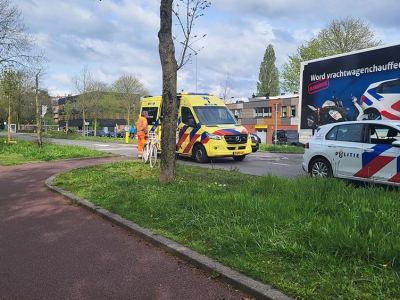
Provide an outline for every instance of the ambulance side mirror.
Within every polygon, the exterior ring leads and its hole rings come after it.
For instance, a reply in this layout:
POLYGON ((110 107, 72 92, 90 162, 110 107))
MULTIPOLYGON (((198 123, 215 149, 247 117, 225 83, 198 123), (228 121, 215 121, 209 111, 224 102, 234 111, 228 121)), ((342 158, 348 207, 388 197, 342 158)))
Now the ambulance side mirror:
POLYGON ((196 124, 193 118, 188 118, 188 126, 192 127, 196 127, 196 124))

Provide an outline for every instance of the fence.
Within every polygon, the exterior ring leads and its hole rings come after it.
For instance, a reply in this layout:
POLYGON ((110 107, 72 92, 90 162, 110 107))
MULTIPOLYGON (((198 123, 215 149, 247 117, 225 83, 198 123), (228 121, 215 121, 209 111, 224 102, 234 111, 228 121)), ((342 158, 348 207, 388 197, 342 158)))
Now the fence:
MULTIPOLYGON (((37 125, 29 124, 25 124, 27 125, 20 125, 19 131, 28 131, 37 132, 37 125)), ((59 126, 57 125, 42 125, 42 131, 46 132, 51 131, 61 131, 59 126)))

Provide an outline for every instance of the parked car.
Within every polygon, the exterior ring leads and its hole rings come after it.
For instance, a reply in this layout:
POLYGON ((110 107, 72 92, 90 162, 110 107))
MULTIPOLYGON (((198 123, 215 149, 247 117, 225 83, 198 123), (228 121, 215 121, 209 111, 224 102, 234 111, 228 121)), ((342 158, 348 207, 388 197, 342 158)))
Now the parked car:
POLYGON ((105 137, 106 135, 107 134, 103 131, 100 130, 96 132, 96 136, 101 137, 105 137))
POLYGON ((273 132, 272 138, 273 140, 273 144, 280 145, 300 146, 304 146, 299 142, 299 134, 297 130, 278 130, 273 132))
POLYGON ((252 152, 254 153, 255 152, 259 149, 259 145, 261 142, 261 140, 256 134, 250 133, 251 141, 252 152))
POLYGON ((367 116, 367 119, 379 119, 400 120, 400 81, 399 77, 394 79, 377 82, 370 84, 360 99, 360 104, 365 116, 367 116))
POLYGON ((88 136, 94 136, 94 131, 86 131, 85 135, 88 136))
POLYGON ((303 170, 314 177, 335 177, 354 180, 400 186, 400 121, 380 120, 364 120, 362 121, 355 121, 336 123, 320 126, 315 134, 305 145, 305 151, 302 164, 303 170))
POLYGON ((107 133, 106 136, 109 137, 115 137, 115 132, 111 131, 107 133))
POLYGON ((125 136, 125 130, 122 130, 117 132, 117 136, 115 137, 120 138, 124 138, 125 136))

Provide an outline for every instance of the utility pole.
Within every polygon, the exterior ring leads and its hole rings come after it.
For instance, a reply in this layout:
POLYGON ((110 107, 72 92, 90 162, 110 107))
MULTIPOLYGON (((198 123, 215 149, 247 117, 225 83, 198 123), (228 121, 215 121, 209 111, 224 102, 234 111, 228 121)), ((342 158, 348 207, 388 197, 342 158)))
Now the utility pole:
POLYGON ((198 76, 197 69, 198 71, 197 66, 197 57, 198 53, 196 51, 195 54, 196 62, 195 62, 196 64, 195 68, 196 66, 196 75, 195 73, 196 77, 196 92, 197 94, 198 76))
POLYGON ((279 104, 277 103, 275 103, 275 109, 276 113, 275 122, 275 135, 274 139, 275 145, 276 147, 277 141, 277 136, 278 124, 277 126, 278 122, 278 116, 279 104))
POLYGON ((35 94, 36 110, 37 126, 38 142, 38 146, 40 150, 42 147, 42 129, 41 115, 42 111, 41 102, 39 106, 39 90, 38 78, 39 74, 37 73, 35 77, 35 84, 36 82, 35 90, 35 94))
POLYGON ((8 96, 9 101, 8 114, 8 143, 12 142, 11 141, 11 111, 10 96, 8 96))

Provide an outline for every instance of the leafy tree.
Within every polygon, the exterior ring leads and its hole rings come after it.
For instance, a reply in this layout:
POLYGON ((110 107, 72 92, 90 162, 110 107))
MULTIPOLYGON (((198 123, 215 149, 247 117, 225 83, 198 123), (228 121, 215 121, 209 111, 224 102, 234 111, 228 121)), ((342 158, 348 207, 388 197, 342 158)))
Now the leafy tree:
POLYGON ((275 96, 280 94, 279 83, 279 72, 275 64, 276 59, 275 52, 273 47, 270 43, 265 52, 263 60, 260 66, 259 79, 257 86, 257 92, 259 96, 275 96))
POLYGON ((295 55, 288 56, 288 60, 283 64, 282 79, 281 85, 284 91, 294 93, 298 93, 300 84, 300 63, 304 61, 330 56, 381 45, 381 41, 377 39, 375 34, 366 23, 361 20, 348 17, 343 19, 333 21, 312 38, 304 45, 299 46, 295 55))
POLYGON ((16 116, 16 123, 19 130, 20 128, 20 124, 24 123, 28 123, 32 124, 35 123, 36 118, 35 111, 35 107, 33 99, 34 99, 34 84, 31 77, 27 72, 21 71, 16 71, 17 88, 15 98, 15 104, 14 109, 16 116))
POLYGON ((10 142, 10 125, 12 121, 11 115, 14 110, 15 105, 16 101, 16 96, 18 89, 18 81, 17 72, 10 68, 8 68, 2 71, 0 84, 1 90, 1 98, 5 108, 5 112, 7 113, 8 135, 8 142, 10 142))
POLYGON ((116 80, 112 85, 111 90, 116 93, 120 94, 122 98, 120 104, 121 102, 121 111, 124 111, 127 116, 127 124, 131 125, 135 125, 135 120, 131 121, 132 113, 135 119, 139 115, 140 103, 140 97, 144 96, 149 94, 149 91, 145 88, 143 83, 140 80, 140 78, 134 76, 128 75, 123 75, 116 80))
POLYGON ((194 25, 194 21, 201 16, 203 11, 211 5, 210 2, 202 0, 179 0, 175 8, 173 6, 174 0, 160 0, 160 29, 158 33, 159 41, 159 53, 161 62, 162 70, 163 89, 162 93, 163 103, 163 121, 161 145, 162 149, 160 171, 160 182, 169 182, 174 180, 176 168, 175 154, 176 148, 176 125, 178 110, 177 87, 177 71, 186 63, 191 59, 192 53, 186 54, 189 49, 193 51, 192 44, 199 39, 196 35, 192 36, 192 29, 194 25), (175 53, 174 39, 172 35, 172 22, 174 14, 177 19, 184 35, 184 41, 178 43, 182 46, 182 50, 177 61, 175 53), (184 4, 185 18, 181 18, 179 12, 180 4, 184 4))

